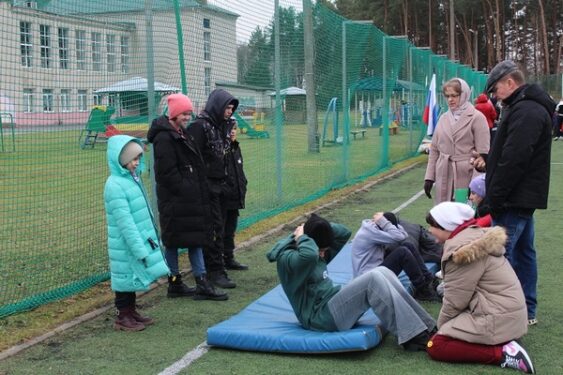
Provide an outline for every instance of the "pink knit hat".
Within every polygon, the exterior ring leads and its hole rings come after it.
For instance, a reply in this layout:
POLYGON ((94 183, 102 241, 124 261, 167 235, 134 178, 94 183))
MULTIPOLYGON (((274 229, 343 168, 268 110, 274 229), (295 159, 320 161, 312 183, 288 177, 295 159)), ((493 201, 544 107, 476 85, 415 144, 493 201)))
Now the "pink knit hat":
POLYGON ((179 93, 175 94, 170 94, 167 99, 168 109, 168 116, 171 120, 176 117, 180 114, 189 111, 193 111, 193 106, 191 101, 186 95, 179 93))

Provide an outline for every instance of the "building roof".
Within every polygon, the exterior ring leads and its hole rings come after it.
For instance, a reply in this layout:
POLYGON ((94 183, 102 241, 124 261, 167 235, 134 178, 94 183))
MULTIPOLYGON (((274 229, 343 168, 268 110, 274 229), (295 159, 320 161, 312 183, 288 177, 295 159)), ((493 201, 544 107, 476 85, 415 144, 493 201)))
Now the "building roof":
MULTIPOLYGON (((280 90, 280 95, 283 96, 295 96, 306 95, 306 91, 307 90, 296 87, 290 87, 280 90)), ((269 95, 273 96, 277 94, 274 92, 269 95)))
MULTIPOLYGON (((99 94, 106 93, 136 92, 148 92, 148 82, 146 78, 138 77, 134 77, 129 79, 122 81, 117 82, 107 87, 101 88, 94 91, 99 94)), ((154 84, 154 92, 177 92, 181 91, 179 88, 169 85, 155 81, 154 84)))
MULTIPOLYGON (((101 1, 54 0, 36 0, 38 10, 50 13, 62 15, 96 14, 99 13, 116 13, 139 12, 144 11, 145 6, 145 2, 141 0, 121 0, 109 2, 101 1)), ((240 15, 211 4, 202 4, 194 0, 178 0, 180 8, 202 8, 237 17, 240 15)), ((170 10, 174 9, 174 0, 152 0, 152 10, 170 10)), ((27 7, 28 0, 13 0, 14 6, 27 7)))

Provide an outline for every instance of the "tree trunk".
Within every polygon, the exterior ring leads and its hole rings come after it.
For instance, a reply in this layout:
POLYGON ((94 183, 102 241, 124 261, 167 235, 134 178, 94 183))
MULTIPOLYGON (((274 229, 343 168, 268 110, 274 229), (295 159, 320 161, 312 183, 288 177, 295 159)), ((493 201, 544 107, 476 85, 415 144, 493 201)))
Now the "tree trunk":
MULTIPOLYGON (((495 64, 494 57, 494 42, 495 44, 493 33, 494 26, 490 24, 492 17, 485 17, 486 40, 487 52, 487 71, 490 71, 495 64)), ((483 10, 483 14, 488 14, 493 15, 492 5, 489 0, 485 0, 482 2, 483 10)))
POLYGON ((503 60, 503 54, 502 56, 503 46, 503 40, 504 40, 501 28, 500 2, 500 0, 495 0, 496 11, 493 18, 494 22, 495 30, 495 34, 497 38, 495 46, 496 56, 496 63, 497 63, 503 60))
POLYGON ((542 35, 541 41, 543 46, 544 62, 544 67, 543 72, 546 76, 550 74, 549 53, 548 41, 547 34, 544 9, 543 0, 538 0, 538 2, 540 13, 539 15, 541 24, 541 37, 542 35))

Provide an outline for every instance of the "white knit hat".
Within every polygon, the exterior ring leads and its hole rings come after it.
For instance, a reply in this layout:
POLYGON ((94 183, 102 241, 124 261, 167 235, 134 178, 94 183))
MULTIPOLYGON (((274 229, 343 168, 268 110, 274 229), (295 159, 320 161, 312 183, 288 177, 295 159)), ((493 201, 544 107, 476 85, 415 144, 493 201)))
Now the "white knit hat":
POLYGON ((443 202, 437 205, 430 210, 430 214, 439 225, 447 231, 453 231, 460 225, 466 221, 472 219, 476 213, 468 204, 457 202, 451 202, 443 202))
POLYGON ((138 156, 143 153, 143 148, 136 141, 132 140, 125 145, 120 153, 119 157, 119 161, 120 165, 125 166, 134 159, 138 156))

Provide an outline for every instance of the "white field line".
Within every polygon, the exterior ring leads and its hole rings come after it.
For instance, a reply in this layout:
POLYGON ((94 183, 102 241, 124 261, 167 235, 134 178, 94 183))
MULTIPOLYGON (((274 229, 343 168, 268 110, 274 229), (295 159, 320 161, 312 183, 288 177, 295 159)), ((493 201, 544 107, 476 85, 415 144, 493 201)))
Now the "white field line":
MULTIPOLYGON (((202 342, 204 343, 199 344, 196 348, 189 352, 183 357, 178 361, 174 363, 163 371, 158 374, 160 375, 177 375, 181 371, 187 367, 196 360, 201 357, 208 352, 209 347, 206 341, 202 342)), ((424 190, 421 190, 412 197, 396 208, 392 212, 396 213, 400 211, 418 199, 423 193, 424 195, 424 190)))

